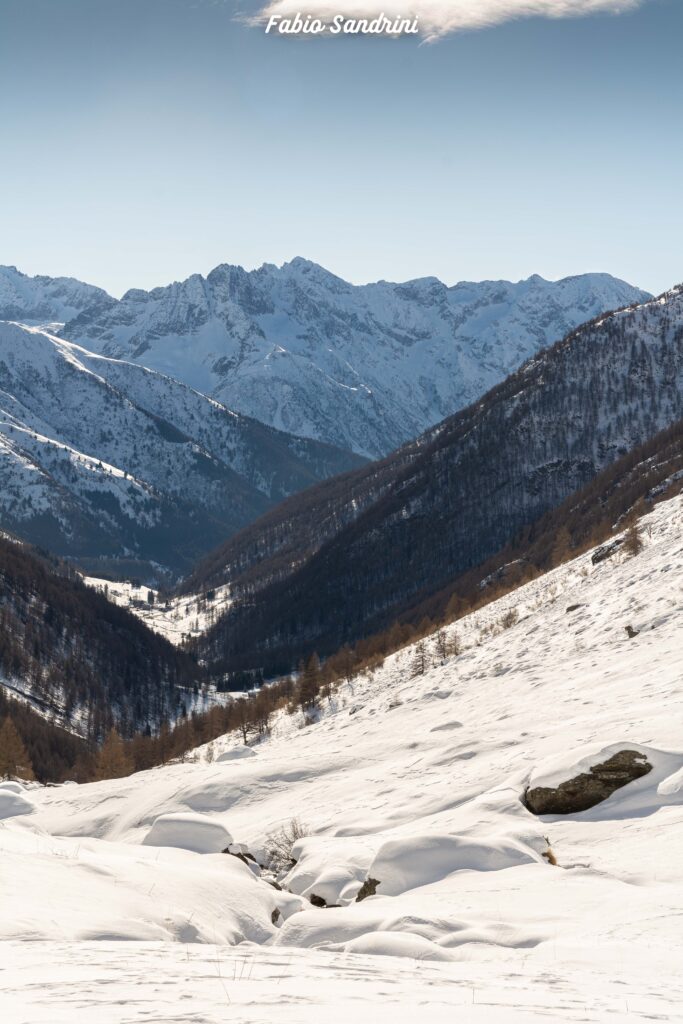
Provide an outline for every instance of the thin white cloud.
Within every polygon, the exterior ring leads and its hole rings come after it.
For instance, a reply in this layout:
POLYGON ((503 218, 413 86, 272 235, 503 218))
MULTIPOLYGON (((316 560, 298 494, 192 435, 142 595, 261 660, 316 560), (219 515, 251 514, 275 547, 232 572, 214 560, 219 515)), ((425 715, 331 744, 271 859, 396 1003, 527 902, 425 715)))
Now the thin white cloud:
POLYGON ((266 22, 273 14, 291 19, 298 11, 302 16, 309 15, 328 21, 339 13, 350 19, 371 18, 383 13, 390 18, 418 18, 421 37, 432 41, 444 35, 466 29, 484 28, 517 18, 532 16, 541 16, 555 19, 601 13, 621 13, 639 6, 644 0, 384 0, 314 0, 269 0, 254 20, 260 24, 266 22))

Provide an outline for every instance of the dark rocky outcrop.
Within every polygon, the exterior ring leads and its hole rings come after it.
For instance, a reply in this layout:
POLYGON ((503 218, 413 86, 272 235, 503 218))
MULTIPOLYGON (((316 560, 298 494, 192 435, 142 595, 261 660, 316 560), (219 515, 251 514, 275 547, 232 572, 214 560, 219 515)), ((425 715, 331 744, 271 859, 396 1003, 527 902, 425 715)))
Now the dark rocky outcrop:
POLYGON ((573 814, 588 810, 604 800, 617 790, 650 772, 652 767, 643 753, 632 750, 621 750, 602 763, 593 766, 590 770, 562 783, 556 788, 537 787, 527 789, 524 799, 527 808, 536 815, 556 814, 573 814))
POLYGON ((312 905, 319 908, 329 908, 339 906, 336 904, 328 904, 324 898, 319 896, 314 893, 310 893, 309 900, 312 905))
POLYGON ((250 863, 255 865, 261 870, 263 866, 259 864, 255 857, 245 849, 238 846, 233 845, 233 847, 229 846, 222 850, 222 853, 235 857, 248 866, 250 863))
POLYGON ((597 548, 591 557, 591 561, 594 565, 612 557, 623 543, 623 538, 618 538, 597 548))
POLYGON ((363 884, 356 897, 356 902, 359 902, 370 896, 376 895, 377 887, 381 884, 378 880, 368 877, 363 884))

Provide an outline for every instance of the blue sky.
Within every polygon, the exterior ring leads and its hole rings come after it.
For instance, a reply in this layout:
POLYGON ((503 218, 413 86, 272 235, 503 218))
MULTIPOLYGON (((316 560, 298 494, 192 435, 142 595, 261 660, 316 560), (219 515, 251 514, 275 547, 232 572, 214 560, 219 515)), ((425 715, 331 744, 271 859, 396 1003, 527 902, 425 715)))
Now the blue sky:
POLYGON ((445 280, 524 277, 536 272, 550 278, 586 271, 608 271, 657 292, 683 279, 681 189, 683 82, 680 58, 683 6, 680 0, 646 0, 629 12, 559 20, 535 17, 452 34, 428 46, 411 39, 280 39, 239 23, 234 0, 0 0, 0 216, 0 263, 12 263, 28 273, 70 274, 120 293, 129 287, 152 287, 228 261, 250 267, 303 255, 356 282, 435 275, 445 280))

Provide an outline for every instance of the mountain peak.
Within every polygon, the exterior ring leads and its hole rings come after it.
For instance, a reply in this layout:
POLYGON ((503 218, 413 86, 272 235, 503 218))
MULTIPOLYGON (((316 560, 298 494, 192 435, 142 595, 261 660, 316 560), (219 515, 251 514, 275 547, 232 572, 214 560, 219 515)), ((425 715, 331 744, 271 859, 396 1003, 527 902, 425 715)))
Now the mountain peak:
POLYGON ((114 301, 104 290, 69 277, 52 278, 44 275, 32 276, 25 274, 12 265, 0 266, 0 319, 16 320, 33 323, 46 322, 63 322, 77 316, 86 309, 114 301))

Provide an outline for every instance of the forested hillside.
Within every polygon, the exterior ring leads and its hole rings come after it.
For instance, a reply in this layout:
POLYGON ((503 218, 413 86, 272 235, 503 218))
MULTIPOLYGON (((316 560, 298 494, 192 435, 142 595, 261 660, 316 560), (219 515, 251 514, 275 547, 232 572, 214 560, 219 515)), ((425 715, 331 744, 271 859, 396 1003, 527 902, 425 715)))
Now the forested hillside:
POLYGON ((114 725, 126 736, 137 730, 154 729, 190 708, 203 674, 191 657, 151 631, 135 617, 85 586, 78 575, 58 560, 0 537, 0 689, 31 706, 44 717, 89 740, 98 741, 114 725))
POLYGON ((317 649, 322 655, 388 625, 402 608, 415 604, 508 544, 518 531, 558 505, 614 461, 683 416, 683 288, 679 288, 635 309, 597 318, 536 357, 474 405, 447 420, 382 463, 362 469, 343 484, 333 481, 291 500, 218 551, 186 585, 194 589, 230 582, 235 604, 210 633, 203 651, 221 665, 284 670, 305 650, 317 649))

